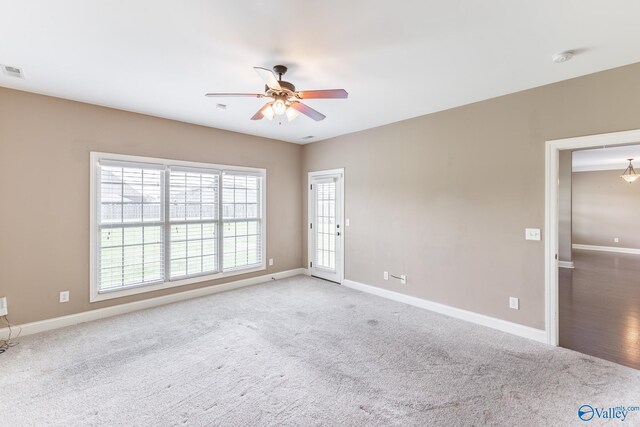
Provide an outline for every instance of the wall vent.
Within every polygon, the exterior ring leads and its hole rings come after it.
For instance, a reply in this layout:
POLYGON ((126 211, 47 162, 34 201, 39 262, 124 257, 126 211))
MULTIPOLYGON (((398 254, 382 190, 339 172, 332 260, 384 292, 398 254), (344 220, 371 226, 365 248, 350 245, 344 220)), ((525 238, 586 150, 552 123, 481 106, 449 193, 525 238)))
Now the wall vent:
POLYGON ((20 78, 25 78, 21 69, 17 67, 5 65, 1 65, 2 70, 4 74, 8 76, 20 78))

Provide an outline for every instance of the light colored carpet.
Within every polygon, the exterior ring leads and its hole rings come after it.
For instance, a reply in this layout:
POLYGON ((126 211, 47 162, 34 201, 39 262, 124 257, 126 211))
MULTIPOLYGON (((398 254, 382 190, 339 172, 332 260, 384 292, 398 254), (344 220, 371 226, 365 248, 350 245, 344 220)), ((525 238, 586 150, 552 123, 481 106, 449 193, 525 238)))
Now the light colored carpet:
MULTIPOLYGON (((607 406, 640 404, 640 372, 567 350, 555 348, 307 277, 301 276, 22 338, 19 345, 0 356, 0 426, 46 425, 177 426, 346 425, 458 426, 467 425, 544 426, 585 424, 577 418, 577 408, 584 403, 607 406)), ((629 414, 625 425, 640 425, 640 413, 629 414)))

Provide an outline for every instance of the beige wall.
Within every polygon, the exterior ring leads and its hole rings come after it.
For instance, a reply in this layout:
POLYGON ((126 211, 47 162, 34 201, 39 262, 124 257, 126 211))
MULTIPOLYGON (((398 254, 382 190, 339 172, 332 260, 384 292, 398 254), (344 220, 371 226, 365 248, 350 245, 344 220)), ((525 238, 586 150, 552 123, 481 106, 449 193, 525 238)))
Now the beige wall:
POLYGON ((573 173, 573 243, 578 244, 632 248, 640 248, 640 182, 629 184, 619 178, 623 170, 616 170, 573 173), (615 237, 619 237, 619 243, 614 242, 615 237))
POLYGON ((15 323, 29 322, 211 285, 222 281, 185 286, 97 303, 89 304, 89 152, 94 151, 267 168, 267 256, 275 259, 275 265, 264 272, 231 277, 227 281, 301 267, 301 217, 302 189, 300 181, 302 147, 297 145, 255 137, 33 94, 0 88, 0 269, 0 296, 7 296, 11 321, 15 323), (58 295, 61 290, 71 290, 71 302, 64 304, 58 303, 58 295))
POLYGON ((345 167, 346 213, 352 224, 346 230, 346 278, 538 328, 544 328, 544 242, 524 241, 524 227, 544 227, 544 140, 640 128, 640 63, 320 142, 302 146, 0 88, 0 295, 7 295, 12 322, 23 323, 215 284, 209 282, 92 304, 88 304, 89 292, 89 154, 91 150, 266 168, 268 172, 268 207, 267 252, 276 262, 268 273, 306 265, 306 171, 345 167), (382 270, 408 275, 408 285, 382 280, 382 270), (71 290, 71 302, 63 305, 57 302, 60 290, 71 290), (520 311, 508 310, 509 295, 521 298, 520 311), (39 189, 42 178, 49 184, 45 191, 39 189))
MULTIPOLYGON (((524 227, 544 227, 545 140, 640 128, 640 64, 625 67, 530 90, 304 146, 303 172, 332 168, 345 167, 345 209, 351 224, 345 231, 345 276, 349 279, 542 329, 544 325, 544 243, 524 240, 524 227), (409 276, 407 285, 383 280, 383 270, 409 276), (520 311, 508 309, 508 296, 520 297, 520 311)), ((306 201, 302 208, 306 219, 306 201)), ((303 236, 306 245, 306 223, 303 236)))
POLYGON ((568 262, 572 261, 572 199, 571 195, 572 191, 572 152, 569 150, 564 150, 559 152, 559 171, 558 204, 558 260, 568 262))

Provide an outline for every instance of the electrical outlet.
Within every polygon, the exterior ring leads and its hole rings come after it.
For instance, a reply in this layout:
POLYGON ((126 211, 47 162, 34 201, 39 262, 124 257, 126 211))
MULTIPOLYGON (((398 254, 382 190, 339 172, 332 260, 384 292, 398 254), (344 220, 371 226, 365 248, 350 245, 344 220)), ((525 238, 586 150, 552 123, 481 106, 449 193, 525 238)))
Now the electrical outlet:
POLYGON ((541 239, 541 234, 540 229, 536 228, 526 228, 525 231, 525 239, 527 240, 540 241, 541 239))
POLYGON ((519 298, 514 297, 510 297, 509 300, 509 307, 512 309, 519 310, 519 298))
POLYGON ((616 237, 613 239, 615 243, 619 243, 619 239, 620 238, 616 237))
POLYGON ((69 302, 70 296, 70 292, 68 291, 61 291, 59 297, 59 301, 60 303, 64 303, 69 302))
POLYGON ((384 280, 389 280, 389 273, 386 271, 384 271, 384 276, 383 274, 384 280))
POLYGON ((268 260, 269 266, 273 266, 274 262, 273 263, 273 258, 271 258, 268 260))
POLYGON ((403 283, 403 285, 407 283, 407 279, 406 274, 405 276, 404 274, 400 276, 400 281, 402 285, 403 283))
POLYGON ((1 297, 0 300, 0 316, 4 316, 8 315, 7 297, 1 297))

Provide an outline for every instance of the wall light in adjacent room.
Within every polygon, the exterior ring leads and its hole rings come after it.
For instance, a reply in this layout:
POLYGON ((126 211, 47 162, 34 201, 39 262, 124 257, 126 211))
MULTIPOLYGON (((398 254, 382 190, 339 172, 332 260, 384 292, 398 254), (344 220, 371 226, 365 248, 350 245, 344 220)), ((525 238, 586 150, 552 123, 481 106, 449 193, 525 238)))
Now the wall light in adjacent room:
POLYGON ((630 161, 629 162, 629 166, 627 168, 620 177, 626 181, 626 182, 631 183, 635 182, 640 176, 640 175, 638 175, 633 167, 632 162, 632 158, 626 160, 630 161))

